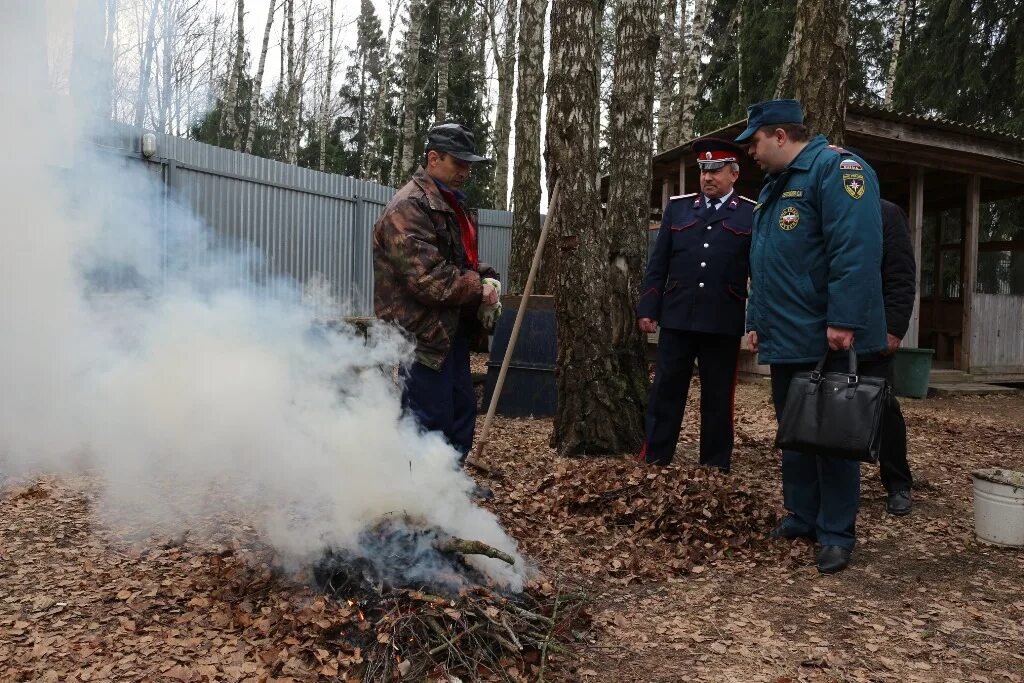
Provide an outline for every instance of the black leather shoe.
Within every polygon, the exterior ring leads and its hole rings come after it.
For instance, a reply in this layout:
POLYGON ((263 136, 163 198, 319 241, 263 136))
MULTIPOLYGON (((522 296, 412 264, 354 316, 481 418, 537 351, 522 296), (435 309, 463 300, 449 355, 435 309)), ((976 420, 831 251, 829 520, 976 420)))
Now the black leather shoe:
POLYGON ((823 545, 817 555, 817 568, 820 573, 825 574, 832 574, 841 571, 847 567, 850 561, 852 553, 850 549, 834 545, 823 545))
POLYGON ((767 535, 769 539, 790 539, 803 538, 811 541, 815 540, 816 534, 812 531, 800 531, 787 517, 767 535))
POLYGON ((910 514, 912 507, 911 491, 907 488, 889 493, 886 508, 888 513, 897 516, 904 516, 910 514))

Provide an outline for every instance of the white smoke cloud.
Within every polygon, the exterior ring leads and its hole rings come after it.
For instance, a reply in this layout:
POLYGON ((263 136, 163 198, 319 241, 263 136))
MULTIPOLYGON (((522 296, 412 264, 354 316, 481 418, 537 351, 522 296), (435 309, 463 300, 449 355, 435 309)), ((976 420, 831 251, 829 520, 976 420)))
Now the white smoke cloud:
POLYGON ((272 289, 239 279, 247 264, 242 256, 212 249, 206 228, 185 210, 162 202, 163 186, 145 174, 142 163, 128 163, 80 141, 88 137, 82 97, 54 94, 45 56, 68 34, 53 28, 73 26, 73 3, 28 1, 9 6, 0 32, 0 55, 11 68, 0 69, 0 124, 9 152, 0 164, 0 287, 0 473, 55 473, 89 471, 105 484, 96 508, 109 523, 152 529, 185 529, 211 516, 259 515, 250 521, 281 556, 296 566, 314 561, 329 547, 359 549, 359 532, 383 517, 405 515, 453 535, 483 541, 516 557, 515 568, 484 558, 475 564, 496 580, 518 590, 526 571, 515 545, 491 514, 472 504, 472 482, 457 466, 457 455, 438 435, 422 433, 402 414, 394 381, 380 369, 409 358, 410 345, 395 331, 379 330, 368 340, 315 325, 299 286, 272 289))

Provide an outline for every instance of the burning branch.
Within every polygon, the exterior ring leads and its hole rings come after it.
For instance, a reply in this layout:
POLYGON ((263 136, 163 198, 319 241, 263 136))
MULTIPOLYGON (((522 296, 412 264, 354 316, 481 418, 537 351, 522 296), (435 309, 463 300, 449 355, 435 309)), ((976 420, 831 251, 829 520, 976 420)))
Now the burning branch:
POLYGON ((514 565, 514 559, 506 553, 482 542, 454 537, 450 537, 443 539, 438 539, 433 545, 440 553, 457 553, 465 555, 480 555, 500 560, 510 565, 514 565))

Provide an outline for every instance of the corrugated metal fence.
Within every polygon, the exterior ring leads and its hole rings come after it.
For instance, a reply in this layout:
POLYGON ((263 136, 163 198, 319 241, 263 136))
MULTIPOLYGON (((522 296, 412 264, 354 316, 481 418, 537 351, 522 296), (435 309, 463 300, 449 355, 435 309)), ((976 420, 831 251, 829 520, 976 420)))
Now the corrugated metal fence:
MULTIPOLYGON (((373 224, 396 190, 374 183, 308 169, 168 135, 157 134, 157 154, 148 160, 139 153, 142 130, 120 125, 96 141, 100 147, 147 165, 166 185, 165 201, 179 201, 212 230, 217 244, 244 252, 255 249, 260 272, 253 273, 258 281, 272 282, 280 276, 290 277, 310 293, 315 304, 328 299, 340 304, 346 315, 372 315, 372 278, 371 233, 373 224)), ((483 209, 478 211, 480 257, 506 275, 510 251, 512 213, 483 209)))

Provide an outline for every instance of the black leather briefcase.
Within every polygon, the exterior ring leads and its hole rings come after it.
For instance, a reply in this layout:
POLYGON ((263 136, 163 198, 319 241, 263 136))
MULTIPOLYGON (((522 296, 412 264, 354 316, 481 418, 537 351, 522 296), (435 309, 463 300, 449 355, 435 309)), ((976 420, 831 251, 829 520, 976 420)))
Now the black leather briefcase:
POLYGON ((878 463, 883 412, 890 395, 890 390, 885 378, 857 376, 857 355, 851 348, 849 352, 849 373, 823 372, 827 353, 812 371, 795 375, 791 381, 776 438, 776 447, 817 455, 827 455, 872 463, 878 463))

